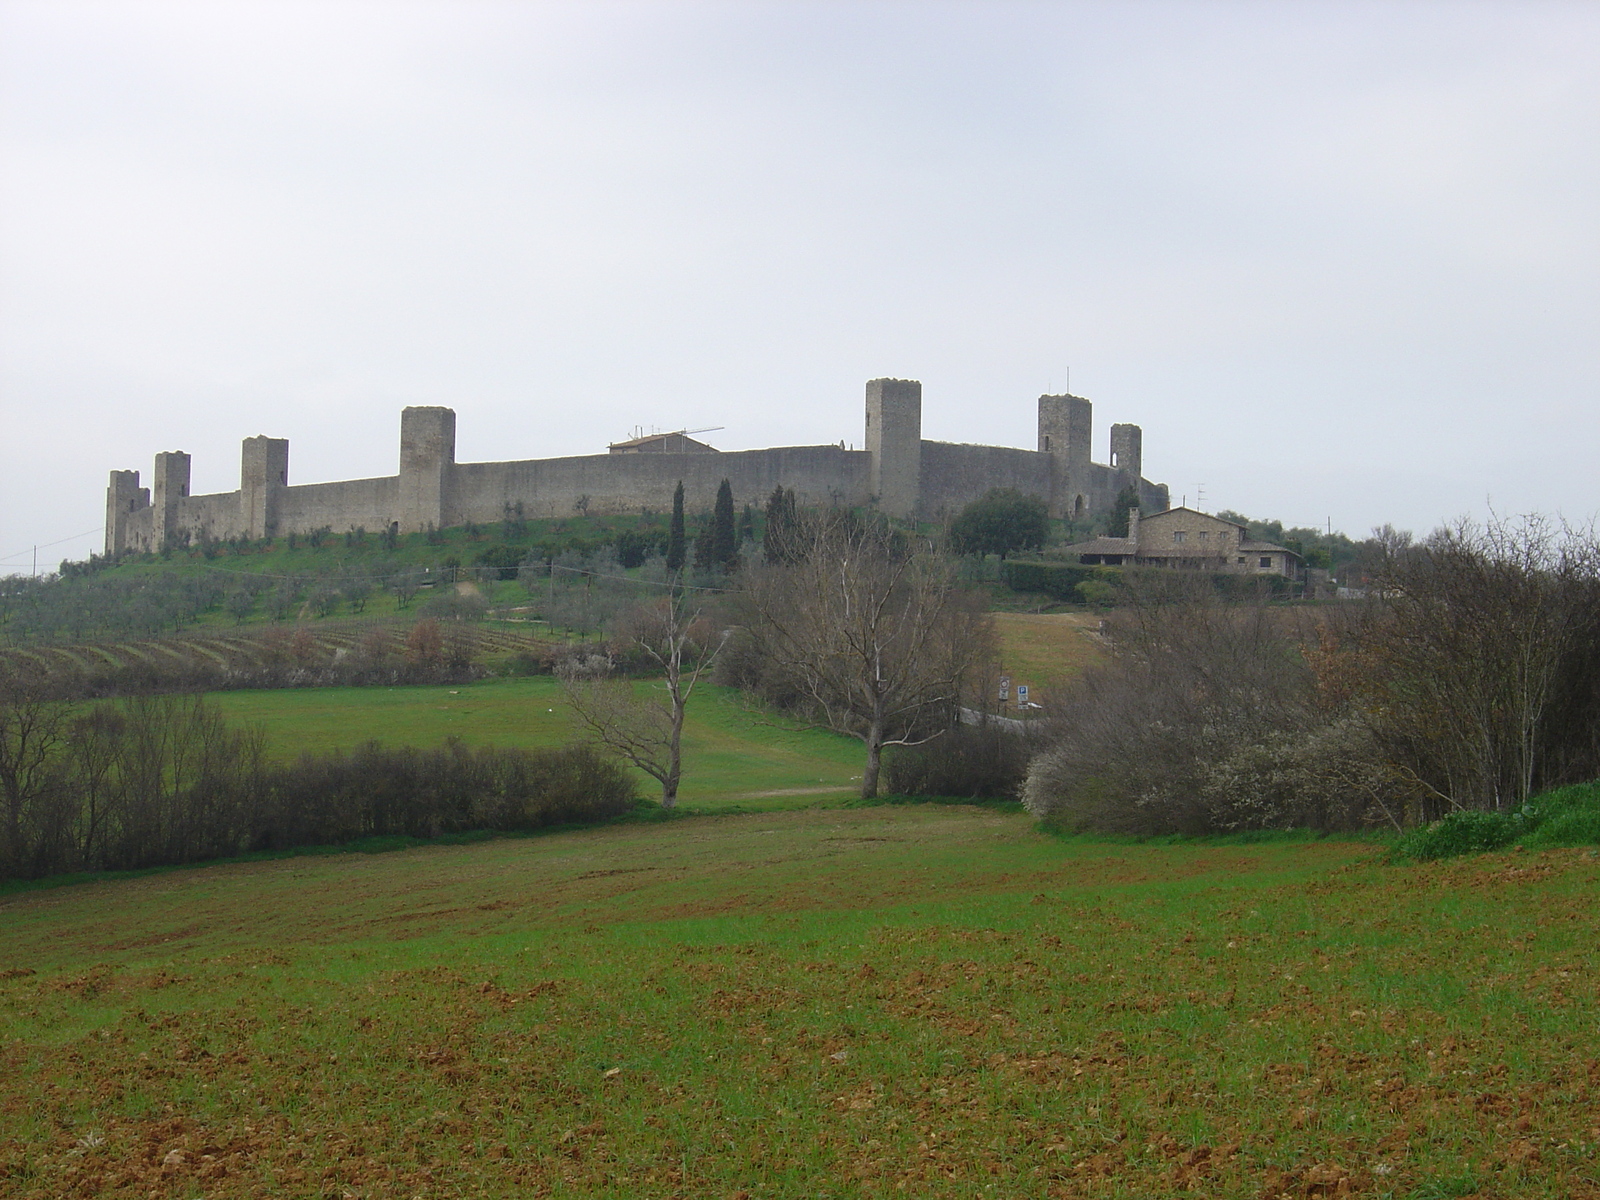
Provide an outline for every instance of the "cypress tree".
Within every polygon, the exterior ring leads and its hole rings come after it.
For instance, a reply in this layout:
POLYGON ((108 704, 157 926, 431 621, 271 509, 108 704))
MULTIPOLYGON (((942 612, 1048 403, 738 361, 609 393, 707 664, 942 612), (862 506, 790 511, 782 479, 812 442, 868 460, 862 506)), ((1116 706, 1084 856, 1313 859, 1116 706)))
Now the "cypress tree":
POLYGON ((677 572, 684 567, 686 556, 684 502, 684 486, 679 480, 675 490, 666 551, 666 566, 669 571, 677 572))
POLYGON ((1122 487, 1117 496, 1107 524, 1107 535, 1113 537, 1127 537, 1129 530, 1129 510, 1140 506, 1141 500, 1138 490, 1133 484, 1127 484, 1122 487))
POLYGON ((741 511, 736 532, 736 544, 742 547, 746 541, 752 540, 754 535, 754 519, 753 510, 751 504, 745 504, 741 511))
POLYGON ((713 564, 725 570, 733 569, 738 548, 736 536, 734 504, 730 481, 724 478, 719 485, 716 497, 710 531, 710 556, 713 564))
POLYGON ((706 524, 700 528, 694 540, 693 547, 693 565, 697 571, 709 571, 715 563, 712 554, 713 540, 712 525, 706 524))
POLYGON ((778 485, 769 498, 766 507, 766 525, 763 540, 763 551, 766 561, 770 563, 790 560, 790 543, 797 520, 795 493, 778 485))

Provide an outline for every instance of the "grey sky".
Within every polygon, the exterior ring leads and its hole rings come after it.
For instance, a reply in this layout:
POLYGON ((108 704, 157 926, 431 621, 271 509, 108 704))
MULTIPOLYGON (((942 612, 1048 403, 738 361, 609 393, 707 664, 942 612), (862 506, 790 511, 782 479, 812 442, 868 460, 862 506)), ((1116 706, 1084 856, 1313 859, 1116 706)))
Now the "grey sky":
POLYGON ((29 546, 96 530, 40 553, 42 564, 99 549, 106 471, 189 450, 197 492, 237 488, 240 439, 259 433, 290 438, 292 483, 394 473, 401 405, 455 406, 462 461, 598 452, 636 426, 727 426, 708 439, 723 449, 861 439, 863 382, 879 375, 922 380, 925 437, 1032 446, 1035 397, 1064 383, 1095 401, 1097 461, 1114 420, 1143 425, 1147 474, 1204 505, 1362 533, 1384 520, 1421 531, 1455 515, 1537 510, 1590 520, 1600 497, 1600 5, 1592 3, 879 3, 268 3, 5 3, 0 23, 0 572, 29 568, 29 546))

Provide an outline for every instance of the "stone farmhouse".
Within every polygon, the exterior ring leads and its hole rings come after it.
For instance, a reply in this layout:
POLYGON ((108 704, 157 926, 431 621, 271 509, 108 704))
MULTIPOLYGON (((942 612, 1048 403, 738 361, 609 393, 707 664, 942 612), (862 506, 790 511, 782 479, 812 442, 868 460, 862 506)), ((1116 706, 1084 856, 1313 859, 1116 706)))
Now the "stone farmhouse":
POLYGON ((531 518, 666 510, 680 480, 690 509, 710 509, 720 480, 727 478, 739 499, 760 503, 779 485, 794 490, 802 506, 874 506, 893 518, 938 520, 998 486, 1045 497, 1052 516, 1078 518, 1110 512, 1122 487, 1136 486, 1145 511, 1166 509, 1169 488, 1142 478, 1142 431, 1136 424, 1111 426, 1109 466, 1091 462, 1092 404, 1072 394, 1039 396, 1036 450, 924 440, 920 382, 879 378, 866 383, 864 450, 831 444, 723 452, 680 431, 611 443, 606 454, 488 463, 456 463, 456 413, 445 407, 409 407, 402 410, 398 474, 379 478, 290 485, 288 440, 261 436, 244 439, 240 489, 228 493, 190 495, 191 457, 180 450, 156 454, 151 487, 142 487, 136 470, 113 470, 107 493, 106 553, 112 556, 204 539, 265 538, 322 529, 411 532, 499 520, 512 508, 531 518))
POLYGON ((1301 556, 1278 544, 1248 539, 1246 526, 1181 506, 1143 518, 1140 509, 1130 509, 1127 538, 1102 537, 1063 548, 1063 553, 1076 556, 1079 563, 1090 565, 1136 565, 1235 574, 1278 575, 1297 580, 1304 574, 1301 556))

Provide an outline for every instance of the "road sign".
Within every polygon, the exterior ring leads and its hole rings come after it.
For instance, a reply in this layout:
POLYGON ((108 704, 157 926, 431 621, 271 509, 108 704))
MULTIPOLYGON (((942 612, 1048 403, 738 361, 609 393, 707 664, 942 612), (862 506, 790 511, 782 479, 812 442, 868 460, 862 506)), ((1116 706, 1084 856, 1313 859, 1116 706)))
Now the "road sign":
POLYGON ((1027 705, 1029 696, 1029 685, 1017 685, 1017 700, 1019 705, 1027 705))
POLYGON ((1009 699, 1011 684, 1011 678, 1008 676, 1001 676, 999 682, 999 701, 1004 702, 1009 699))

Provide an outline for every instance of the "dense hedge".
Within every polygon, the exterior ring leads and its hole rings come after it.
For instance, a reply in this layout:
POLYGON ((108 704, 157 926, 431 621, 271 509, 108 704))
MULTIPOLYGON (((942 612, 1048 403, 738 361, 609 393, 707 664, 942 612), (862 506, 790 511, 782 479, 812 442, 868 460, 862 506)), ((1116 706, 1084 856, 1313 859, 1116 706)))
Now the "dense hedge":
MULTIPOLYGON (((1005 561, 1000 566, 1001 580, 1014 591, 1043 594, 1059 601, 1080 602, 1085 598, 1078 585, 1097 580, 1116 583, 1124 577, 1124 568, 1035 561, 1005 561)), ((1218 572, 1205 574, 1219 597, 1235 600, 1248 599, 1263 593, 1276 597, 1288 594, 1294 585, 1283 576, 1218 572)), ((1171 574, 1188 578, 1195 574, 1190 572, 1168 572, 1161 568, 1139 567, 1128 569, 1142 573, 1171 574)))
POLYGON ((1017 799, 1032 753, 1038 748, 1034 739, 993 722, 985 725, 959 725, 920 745, 895 748, 886 759, 885 782, 888 791, 899 795, 973 799, 1017 799))
POLYGON ((556 824, 599 821, 621 814, 636 803, 633 783, 623 769, 588 746, 535 751, 465 747, 454 741, 434 749, 384 748, 372 741, 347 752, 304 756, 289 765, 266 762, 259 732, 228 725, 205 700, 192 696, 147 696, 77 707, 13 687, 0 693, 0 878, 35 878, 63 872, 144 868, 308 844, 336 844, 372 836, 430 837, 469 829, 523 830, 556 824))
POLYGON ((1007 560, 1001 564, 1001 577, 1004 583, 1014 591, 1044 594, 1061 601, 1079 601, 1077 585, 1095 578, 1100 568, 1073 564, 1007 560))

